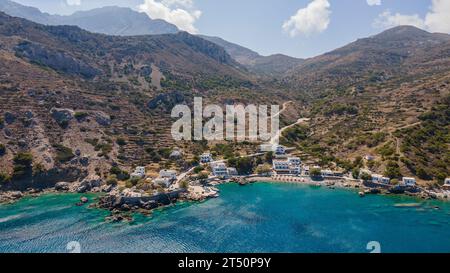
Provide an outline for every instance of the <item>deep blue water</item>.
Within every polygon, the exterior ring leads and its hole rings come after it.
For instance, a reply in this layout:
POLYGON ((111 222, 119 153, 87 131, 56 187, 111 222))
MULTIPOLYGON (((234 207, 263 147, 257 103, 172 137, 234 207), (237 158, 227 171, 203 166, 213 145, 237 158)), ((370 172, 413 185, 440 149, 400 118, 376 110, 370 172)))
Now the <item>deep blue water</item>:
POLYGON ((79 241, 82 252, 352 252, 367 252, 366 247, 369 240, 381 243, 381 252, 450 252, 450 204, 436 201, 425 201, 403 196, 368 196, 362 199, 353 191, 341 189, 333 190, 303 185, 258 183, 246 186, 231 184, 221 186, 221 197, 201 203, 186 203, 158 211, 151 217, 136 215, 133 223, 105 223, 104 218, 109 213, 102 210, 74 206, 81 196, 76 194, 48 195, 37 198, 26 198, 14 204, 0 206, 0 252, 66 252, 66 244, 71 241, 79 241), (421 203, 420 207, 401 208, 394 205, 406 203, 421 203), (440 206, 439 211, 433 206, 440 206))

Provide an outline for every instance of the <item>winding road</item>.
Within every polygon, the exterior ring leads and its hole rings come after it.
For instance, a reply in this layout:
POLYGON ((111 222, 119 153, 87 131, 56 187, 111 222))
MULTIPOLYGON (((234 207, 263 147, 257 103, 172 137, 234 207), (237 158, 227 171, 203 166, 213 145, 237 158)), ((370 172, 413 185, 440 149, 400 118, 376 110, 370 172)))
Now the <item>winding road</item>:
MULTIPOLYGON (((294 123, 284 127, 278 130, 276 134, 271 138, 270 143, 271 145, 275 145, 279 143, 279 139, 282 134, 284 131, 297 125, 305 122, 311 120, 308 118, 300 118, 294 123)), ((191 168, 185 172, 180 174, 177 178, 177 182, 173 184, 178 186, 178 183, 182 181, 185 177, 194 171, 195 167, 191 168)), ((287 108, 289 104, 294 102, 290 101, 283 103, 282 109, 273 117, 275 117, 280 116, 287 108)), ((239 158, 254 157, 260 156, 265 154, 265 152, 260 152, 258 153, 247 155, 242 156, 239 158)), ((223 160, 219 160, 211 162, 209 163, 211 164, 215 164, 227 162, 224 158, 223 160)))

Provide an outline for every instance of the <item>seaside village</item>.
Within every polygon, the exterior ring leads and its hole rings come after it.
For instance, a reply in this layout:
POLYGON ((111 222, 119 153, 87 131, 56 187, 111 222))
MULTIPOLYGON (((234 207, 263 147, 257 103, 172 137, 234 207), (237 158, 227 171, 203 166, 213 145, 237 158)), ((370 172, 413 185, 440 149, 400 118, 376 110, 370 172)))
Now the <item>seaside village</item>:
MULTIPOLYGON (((104 201, 103 207, 128 210, 154 208, 158 206, 170 204, 178 199, 199 201, 219 196, 219 190, 216 186, 222 183, 236 183, 243 185, 254 182, 272 182, 301 183, 328 187, 332 189, 337 187, 354 188, 359 190, 355 191, 362 197, 368 194, 398 194, 403 193, 428 199, 433 198, 448 199, 450 195, 450 178, 447 178, 441 190, 432 192, 417 185, 414 177, 404 177, 400 180, 392 183, 391 179, 380 174, 372 173, 368 170, 361 170, 360 176, 356 178, 345 172, 322 169, 318 166, 303 163, 300 157, 292 155, 297 154, 295 149, 289 148, 279 145, 273 145, 270 160, 267 160, 267 152, 263 152, 267 147, 260 147, 260 151, 254 154, 240 157, 260 158, 262 162, 249 174, 240 174, 236 168, 227 166, 227 160, 215 158, 208 152, 199 156, 199 165, 182 172, 170 169, 162 169, 155 175, 148 175, 148 170, 143 166, 137 166, 131 174, 131 180, 145 181, 157 190, 150 191, 135 186, 119 189, 114 189, 104 201)), ((171 157, 179 158, 183 157, 183 152, 177 148, 172 151, 171 157)), ((372 160, 368 155, 365 160, 372 160)))

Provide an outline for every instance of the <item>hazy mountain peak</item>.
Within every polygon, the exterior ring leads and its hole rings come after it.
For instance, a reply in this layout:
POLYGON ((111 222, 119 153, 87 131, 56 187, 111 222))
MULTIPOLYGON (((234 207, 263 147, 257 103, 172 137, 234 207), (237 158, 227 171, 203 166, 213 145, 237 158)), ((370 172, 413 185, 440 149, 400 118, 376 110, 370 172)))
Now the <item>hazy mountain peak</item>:
POLYGON ((129 8, 114 6, 109 6, 86 11, 79 11, 67 16, 56 15, 52 15, 42 12, 38 9, 33 7, 29 7, 7 0, 0 0, 0 10, 10 15, 23 18, 35 22, 47 25, 75 25, 89 31, 111 35, 120 35, 124 36, 174 33, 178 32, 178 27, 163 20, 154 20, 148 17, 147 14, 135 11, 129 8))
POLYGON ((441 38, 443 35, 439 34, 430 33, 426 31, 416 27, 408 25, 404 25, 402 26, 398 26, 384 31, 376 35, 371 37, 371 38, 388 40, 393 41, 405 40, 406 39, 411 40, 415 40, 435 38, 441 38))

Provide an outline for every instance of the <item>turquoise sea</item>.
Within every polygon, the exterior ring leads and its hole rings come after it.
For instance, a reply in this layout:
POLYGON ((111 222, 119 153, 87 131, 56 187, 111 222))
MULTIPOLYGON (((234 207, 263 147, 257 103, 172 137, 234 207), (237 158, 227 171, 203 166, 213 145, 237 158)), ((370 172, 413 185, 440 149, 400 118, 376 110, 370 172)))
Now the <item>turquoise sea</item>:
POLYGON ((362 199, 354 191, 342 189, 331 189, 303 185, 287 184, 258 183, 246 186, 239 186, 235 184, 221 185, 221 197, 201 203, 182 203, 169 208, 159 210, 150 217, 136 215, 133 223, 106 223, 104 219, 108 211, 74 206, 81 196, 77 194, 46 195, 36 198, 26 198, 10 205, 0 205, 0 252, 67 252, 66 247, 70 241, 78 241, 82 252, 285 252, 317 252, 321 253, 340 252, 369 252, 366 245, 372 241, 380 242, 381 252, 450 252, 450 204, 437 201, 425 201, 403 196, 368 196, 362 199), (397 207, 397 204, 420 203, 419 207, 397 207))

